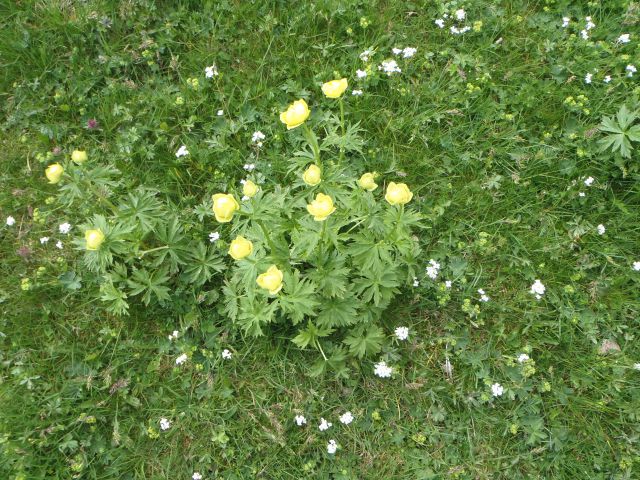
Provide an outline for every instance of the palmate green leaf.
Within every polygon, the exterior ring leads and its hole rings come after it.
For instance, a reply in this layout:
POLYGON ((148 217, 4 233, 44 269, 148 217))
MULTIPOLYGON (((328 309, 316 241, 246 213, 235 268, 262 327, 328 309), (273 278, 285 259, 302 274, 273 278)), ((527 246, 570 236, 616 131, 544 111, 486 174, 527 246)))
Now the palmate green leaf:
POLYGON ((294 325, 298 324, 306 316, 315 316, 315 311, 318 304, 319 303, 315 295, 316 286, 311 281, 307 280, 301 279, 298 270, 292 274, 288 273, 285 274, 284 288, 283 289, 284 293, 279 296, 279 304, 284 313, 288 315, 294 325))
POLYGON ((602 151, 609 149, 614 152, 619 151, 624 158, 630 158, 632 149, 631 141, 640 141, 640 126, 631 126, 637 117, 637 112, 631 112, 627 109, 626 105, 622 105, 616 115, 615 121, 612 117, 604 117, 599 127, 600 131, 610 133, 598 142, 601 146, 602 151))
POLYGON ((240 300, 240 307, 237 321, 246 334, 254 337, 263 335, 262 326, 273 321, 274 314, 278 306, 278 302, 269 302, 266 297, 255 297, 242 297, 240 300))
POLYGON ((117 222, 110 222, 102 215, 95 214, 89 222, 80 225, 80 230, 85 231, 91 229, 100 229, 105 236, 105 240, 98 250, 86 250, 86 242, 84 238, 77 238, 72 241, 77 247, 85 252, 83 259, 84 264, 90 271, 102 273, 106 273, 106 269, 113 263, 113 254, 124 254, 128 253, 130 247, 127 241, 129 235, 134 227, 117 222))
POLYGON ((126 300, 127 296, 126 293, 115 287, 110 280, 100 285, 100 292, 101 294, 100 299, 107 304, 106 309, 111 313, 118 316, 127 315, 129 306, 126 300))
POLYGON ((327 353, 328 355, 327 361, 321 358, 310 368, 309 376, 313 377, 317 377, 322 375, 329 369, 334 372, 335 376, 338 378, 342 378, 347 379, 349 376, 349 369, 346 364, 347 358, 348 358, 347 353, 343 347, 334 347, 327 353))
POLYGON ((374 324, 368 327, 358 327, 352 330, 349 335, 345 338, 344 343, 349 346, 349 352, 353 355, 359 358, 363 358, 366 355, 372 355, 378 353, 382 348, 385 337, 383 330, 374 324))
POLYGON ((368 237, 364 234, 354 235, 355 242, 348 248, 348 253, 354 257, 355 263, 363 270, 375 269, 378 270, 382 264, 392 264, 391 251, 391 246, 368 237))
POLYGON ((311 216, 301 218, 299 225, 298 224, 291 232, 291 239, 293 246, 291 256, 306 259, 310 256, 317 246, 321 238, 321 226, 320 222, 315 222, 311 216))
POLYGON ((187 256, 187 250, 183 242, 185 238, 182 231, 182 228, 177 218, 174 216, 168 220, 158 224, 154 228, 158 241, 168 248, 155 251, 152 254, 154 259, 153 266, 159 266, 167 262, 171 273, 175 273, 180 265, 184 264, 187 256))
POLYGON ((356 305, 358 305, 358 299, 350 295, 343 298, 326 299, 322 302, 317 319, 318 325, 322 327, 331 328, 349 326, 358 323, 359 319, 356 305))
POLYGON ((354 282, 355 290, 361 297, 362 301, 367 302, 373 301, 374 305, 378 307, 386 306, 398 291, 397 287, 400 283, 397 272, 397 268, 391 265, 381 268, 373 268, 362 272, 364 276, 356 279, 354 282))
POLYGON ((120 218, 139 227, 143 234, 150 232, 156 224, 163 220, 166 214, 162 204, 156 197, 156 192, 140 186, 136 191, 129 193, 124 201, 118 206, 120 218))
POLYGON ((233 321, 237 319, 239 308, 239 302, 240 298, 233 284, 226 281, 222 289, 224 301, 223 313, 227 316, 233 321))
POLYGON ((328 336, 333 333, 333 329, 325 327, 318 327, 310 321, 307 324, 306 328, 300 330, 297 336, 292 339, 292 342, 296 344, 299 348, 303 349, 310 345, 317 349, 317 341, 321 338, 328 336))
POLYGON ((146 269, 142 268, 133 271, 131 278, 127 282, 130 289, 130 295, 137 295, 144 292, 142 300, 145 305, 149 305, 152 294, 156 297, 158 301, 161 305, 170 298, 169 293, 170 289, 166 285, 170 278, 167 273, 168 268, 163 268, 150 273, 146 269))
POLYGON ((325 296, 330 297, 343 297, 347 290, 348 275, 351 270, 344 265, 344 258, 340 256, 337 252, 330 254, 320 253, 314 263, 315 269, 308 271, 308 277, 316 283, 320 292, 325 296))
POLYGON ((200 242, 191 253, 187 257, 186 265, 183 272, 183 278, 188 282, 200 286, 207 282, 213 276, 214 272, 221 272, 224 268, 224 262, 212 247, 207 247, 204 243, 200 242))

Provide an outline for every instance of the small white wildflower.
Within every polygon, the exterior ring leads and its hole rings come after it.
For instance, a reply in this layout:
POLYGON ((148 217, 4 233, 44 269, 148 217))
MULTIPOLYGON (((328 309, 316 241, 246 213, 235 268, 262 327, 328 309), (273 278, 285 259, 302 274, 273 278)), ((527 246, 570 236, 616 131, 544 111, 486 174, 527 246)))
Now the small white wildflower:
POLYGON ((6 225, 9 226, 13 226, 15 223, 15 218, 12 216, 8 216, 6 220, 6 225))
POLYGON ((445 282, 445 286, 448 290, 449 289, 452 287, 452 281, 448 280, 446 280, 445 282))
POLYGON ((581 37, 585 40, 587 40, 589 39, 589 35, 587 30, 584 29, 580 31, 580 33, 581 37))
POLYGON ((414 56, 417 51, 417 48, 409 47, 407 47, 402 50, 403 58, 410 58, 414 56))
POLYGON ((606 83, 610 83, 612 78, 610 75, 606 75, 604 78, 603 82, 606 83))
POLYGON ((208 238, 209 236, 209 240, 212 244, 213 243, 220 239, 220 234, 217 232, 210 232, 208 238))
POLYGON ((562 26, 564 28, 568 27, 568 26, 570 22, 570 18, 568 17, 563 17, 562 20, 563 21, 562 26))
POLYGON ((466 26, 461 29, 460 29, 459 33, 462 34, 463 34, 471 30, 471 28, 470 26, 466 26))
POLYGON ((179 335, 179 332, 176 330, 174 330, 168 337, 169 340, 171 341, 177 339, 179 335))
POLYGON ((633 367, 636 370, 640 370, 640 363, 635 363, 633 367))
POLYGON ((189 152, 186 146, 184 145, 182 145, 177 151, 175 155, 178 158, 189 155, 189 152))
POLYGON ((378 68, 379 70, 383 70, 388 76, 390 76, 394 73, 400 73, 401 71, 396 61, 394 60, 387 60, 382 62, 380 66, 378 68))
POLYGON ((194 472, 192 476, 192 480, 202 480, 203 478, 203 476, 198 472, 194 472))
POLYGON ((56 248, 61 249, 63 249, 63 243, 61 241, 57 241, 56 246, 56 248))
POLYGON ((587 73, 585 76, 585 80, 584 78, 585 83, 590 84, 592 83, 592 76, 594 76, 590 73, 587 73))
POLYGON ((171 426, 171 421, 165 418, 161 418, 160 421, 160 426, 161 430, 165 431, 169 429, 171 426))
POLYGON ((478 289, 477 291, 480 296, 480 301, 484 302, 488 302, 490 299, 491 298, 487 296, 485 291, 482 289, 478 289))
POLYGON ((252 137, 251 141, 259 146, 262 146, 262 141, 266 138, 264 134, 260 131, 255 131, 252 136, 252 137))
POLYGON ((220 109, 217 112, 217 116, 223 116, 224 114, 224 110, 220 109))
POLYGON ((368 49, 368 50, 363 51, 359 56, 359 57, 363 62, 367 62, 372 54, 373 52, 373 51, 368 49))
POLYGON ((592 185, 594 181, 594 178, 590 176, 588 178, 584 180, 584 181, 585 186, 589 186, 588 187, 592 185))
POLYGON ((363 78, 367 77, 368 74, 367 73, 365 70, 362 70, 358 69, 357 71, 356 69, 356 74, 357 78, 363 78))
POLYGON ((633 270, 638 271, 640 271, 640 261, 635 261, 633 264, 633 270))
POLYGON ((414 277, 413 282, 413 287, 419 287, 420 283, 417 277, 414 277))
POLYGON ((633 74, 637 72, 637 70, 635 66, 631 64, 630 64, 626 66, 625 69, 627 72, 627 77, 633 77, 633 74))
POLYGON ((62 234, 67 234, 70 232, 72 225, 66 222, 64 223, 59 225, 59 232, 62 234))
POLYGON ((436 19, 434 23, 440 28, 444 28, 444 23, 445 25, 444 19, 436 19))
POLYGON ((181 354, 181 355, 177 357, 175 361, 176 365, 181 365, 187 361, 188 359, 188 358, 187 354, 181 354))
POLYGON ((625 44, 630 42, 630 34, 623 34, 618 37, 617 42, 620 43, 625 44))
POLYGON ((498 383, 494 383, 491 387, 492 394, 494 397, 498 397, 503 395, 504 391, 504 388, 498 383))
POLYGON ((586 196, 585 192, 580 192, 578 193, 579 197, 584 197, 586 196))
POLYGON ((459 34, 460 32, 460 30, 456 27, 458 26, 452 25, 450 28, 450 32, 453 34, 459 34))
POLYGON ((361 90, 356 89, 352 90, 352 95, 355 96, 360 96, 364 93, 363 92, 362 90, 361 90))
POLYGON ((394 333, 398 340, 404 341, 408 339, 409 334, 409 330, 408 327, 401 326, 396 328, 394 333))
POLYGON ((294 418, 294 420, 297 425, 297 426, 301 426, 307 423, 307 422, 306 418, 302 415, 296 415, 294 418))
POLYGON ((438 262, 433 259, 429 259, 429 266, 426 267, 426 273, 431 279, 435 280, 437 277, 441 266, 438 262))
POLYGON ((392 368, 385 363, 387 362, 381 361, 374 365, 374 374, 381 378, 387 378, 391 377, 392 373, 392 368))
POLYGON ((332 455, 336 453, 337 449, 337 445, 336 441, 332 439, 331 441, 330 439, 327 445, 327 452, 332 455))
POLYGON ((457 9, 454 14, 457 20, 461 21, 465 19, 466 17, 466 13, 464 9, 457 9))
POLYGON ((250 172, 254 170, 255 168, 255 164, 245 164, 243 167, 245 170, 250 172))
POLYGON ((42 237, 39 239, 40 243, 44 245, 45 244, 49 241, 49 237, 44 236, 46 237, 42 237))
POLYGON ((329 429, 332 425, 332 423, 331 422, 327 422, 324 418, 321 418, 321 421, 319 426, 318 427, 319 430, 321 431, 325 431, 329 429))
POLYGON ((531 358, 526 353, 522 353, 518 356, 517 360, 519 363, 523 363, 529 360, 531 358))
POLYGON ((587 31, 590 30, 596 26, 595 23, 592 22, 592 17, 588 16, 585 19, 586 23, 585 28, 587 31))
POLYGON ((393 47, 392 52, 394 55, 399 55, 403 50, 399 48, 394 48, 393 47))
POLYGON ((219 74, 218 70, 215 64, 212 65, 205 68, 205 74, 206 78, 213 78, 214 76, 218 76, 219 74))
POLYGON ((535 295, 536 299, 540 300, 544 294, 546 290, 546 288, 539 279, 536 279, 533 284, 532 284, 530 289, 530 293, 535 295))
POLYGON ((232 358, 232 354, 230 350, 226 349, 224 349, 221 354, 222 358, 226 360, 230 359, 232 358))
POLYGON ((606 229, 604 225, 603 224, 599 224, 597 227, 597 231, 599 235, 603 235, 605 233, 606 229))
POLYGON ((350 411, 348 411, 339 417, 339 420, 342 424, 347 425, 351 423, 355 419, 350 411))

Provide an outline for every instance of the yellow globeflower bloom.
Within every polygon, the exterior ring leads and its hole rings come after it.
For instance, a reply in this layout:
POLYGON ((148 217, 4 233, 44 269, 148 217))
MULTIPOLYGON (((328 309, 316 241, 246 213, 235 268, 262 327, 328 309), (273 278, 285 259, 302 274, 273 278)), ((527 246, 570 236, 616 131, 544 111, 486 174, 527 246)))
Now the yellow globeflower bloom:
POLYGON ((74 150, 72 153, 71 158, 73 162, 80 165, 84 163, 88 158, 86 151, 82 150, 74 150))
POLYGON ((347 88, 348 82, 346 78, 343 78, 338 80, 334 80, 324 83, 321 88, 325 96, 332 99, 339 98, 344 92, 347 88))
POLYGON ((215 217, 218 222, 225 223, 230 222, 236 210, 240 208, 239 204, 231 194, 215 194, 212 196, 213 204, 213 210, 215 217))
POLYGON ((280 117, 281 122, 286 124, 288 130, 298 127, 309 117, 310 111, 307 104, 303 98, 292 103, 285 112, 281 112, 280 117))
POLYGON ((51 184, 55 184, 59 182, 64 171, 64 168, 59 163, 55 163, 48 166, 45 171, 45 175, 51 184))
POLYGON ((306 207, 309 213, 314 216, 314 221, 324 221, 331 214, 336 210, 334 206, 332 198, 330 196, 320 193, 318 193, 313 201, 306 207))
POLYGON ((402 205, 407 203, 413 198, 413 194, 405 183, 398 183, 390 182, 387 188, 385 198, 388 203, 392 205, 402 205))
POLYGON ((310 186, 314 186, 318 185, 321 181, 321 172, 320 168, 316 165, 312 163, 305 171, 302 176, 305 183, 310 186))
POLYGON ((85 231, 86 249, 89 250, 94 251, 99 249, 105 238, 103 232, 99 229, 93 229, 85 231))
POLYGON ((369 172, 362 175, 358 181, 358 185, 365 190, 372 191, 376 189, 378 185, 375 182, 376 172, 369 172))
POLYGON ((256 280, 258 286, 269 291, 269 294, 274 295, 278 293, 282 289, 283 285, 283 272, 276 267, 278 266, 272 265, 267 271, 259 275, 256 280))
POLYGON ((237 236, 230 244, 228 252, 230 256, 236 260, 239 260, 246 257, 251 254, 253 250, 253 246, 252 242, 248 240, 241 236, 237 236))
POLYGON ((255 183, 250 180, 246 180, 243 185, 243 195, 250 198, 254 196, 255 196, 259 189, 259 188, 255 183))

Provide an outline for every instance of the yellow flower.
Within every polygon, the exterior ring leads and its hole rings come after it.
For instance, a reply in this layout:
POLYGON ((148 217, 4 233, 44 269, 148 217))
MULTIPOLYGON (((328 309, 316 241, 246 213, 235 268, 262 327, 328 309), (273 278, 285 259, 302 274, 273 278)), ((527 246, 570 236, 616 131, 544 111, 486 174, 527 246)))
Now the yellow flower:
POLYGON ((253 250, 253 246, 252 242, 248 240, 241 236, 237 236, 230 244, 228 252, 230 256, 236 260, 239 260, 246 257, 251 254, 253 250))
POLYGON ((244 183, 243 188, 243 195, 250 198, 254 196, 255 196, 259 189, 259 188, 255 183, 250 180, 246 180, 244 183))
POLYGON ((324 83, 321 88, 325 96, 332 99, 339 98, 344 92, 347 88, 348 82, 346 78, 343 78, 338 80, 334 80, 324 83))
POLYGON ((64 171, 64 168, 59 163, 55 163, 48 166, 45 171, 45 175, 51 184, 55 184, 59 182, 64 171))
POLYGON ((302 176, 305 183, 310 186, 314 186, 318 185, 321 181, 321 171, 319 167, 315 164, 311 164, 305 171, 302 176))
POLYGON ((259 275, 256 280, 258 286, 269 291, 269 294, 274 295, 278 293, 282 289, 283 285, 283 272, 276 267, 278 266, 272 265, 267 271, 259 275))
POLYGON ((307 104, 303 98, 292 103, 285 112, 281 112, 280 117, 281 122, 286 124, 288 130, 298 127, 309 117, 310 111, 307 104))
POLYGON ((413 194, 405 183, 401 183, 397 184, 393 182, 390 182, 387 188, 385 198, 388 203, 392 205, 402 205, 407 203, 413 198, 413 194))
POLYGON ((307 205, 307 209, 310 214, 314 216, 314 221, 324 221, 332 213, 336 210, 334 206, 332 198, 329 196, 318 192, 315 199, 311 203, 307 205))
POLYGON ((73 162, 79 165, 83 164, 88 158, 86 151, 82 150, 74 150, 72 153, 71 158, 73 162))
POLYGON ((240 208, 239 204, 231 194, 215 194, 212 196, 213 204, 213 210, 215 217, 218 222, 225 223, 230 222, 236 210, 240 208))
POLYGON ((103 232, 99 229, 86 230, 85 235, 86 245, 86 249, 94 251, 99 249, 105 238, 103 232))
POLYGON ((362 188, 368 191, 372 191, 376 189, 378 185, 375 182, 376 172, 369 172, 363 174, 358 181, 358 185, 362 188))

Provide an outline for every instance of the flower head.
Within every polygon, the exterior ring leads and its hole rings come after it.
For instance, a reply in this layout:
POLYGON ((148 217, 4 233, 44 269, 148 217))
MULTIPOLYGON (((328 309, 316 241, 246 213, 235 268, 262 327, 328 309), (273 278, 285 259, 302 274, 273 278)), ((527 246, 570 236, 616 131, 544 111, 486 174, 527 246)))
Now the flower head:
POLYGON ((181 158, 181 157, 189 155, 189 152, 186 146, 184 145, 182 145, 175 154, 177 158, 181 158))
POLYGON ((205 74, 206 78, 213 78, 214 76, 218 76, 219 74, 218 70, 215 64, 212 65, 205 68, 205 74))
POLYGON ((318 427, 319 430, 321 431, 325 431, 329 429, 332 425, 332 423, 331 422, 327 422, 324 418, 321 418, 321 421, 319 426, 318 427))
POLYGON ((85 232, 86 249, 89 250, 94 251, 99 249, 101 245, 104 241, 105 237, 104 233, 99 229, 90 229, 85 232))
POLYGON ((339 420, 342 424, 347 425, 351 423, 354 419, 353 414, 349 411, 348 411, 339 417, 339 420))
POLYGON ((310 186, 314 186, 318 185, 321 181, 321 170, 316 164, 312 164, 307 167, 303 174, 302 178, 305 183, 310 186))
POLYGON ((221 355, 223 359, 228 360, 232 358, 232 353, 230 350, 226 349, 224 349, 221 353, 221 355))
POLYGON ((392 368, 385 363, 387 362, 381 361, 374 365, 374 374, 381 378, 387 378, 391 377, 392 373, 392 368))
POLYGON ((256 195, 259 189, 259 188, 254 182, 250 180, 246 180, 243 185, 243 195, 247 197, 251 198, 256 195))
POLYGON ((409 335, 409 331, 408 327, 400 326, 402 327, 397 327, 394 332, 397 339, 403 341, 407 340, 409 335))
POLYGON ((9 226, 13 226, 15 223, 15 218, 12 216, 8 216, 6 220, 6 225, 9 226))
POLYGON ((239 260, 244 258, 251 254, 253 250, 253 246, 252 242, 248 240, 241 236, 237 236, 230 244, 228 252, 230 256, 236 260, 239 260))
POLYGON ((378 185, 375 182, 376 172, 367 172, 362 175, 358 181, 358 185, 365 190, 372 191, 376 189, 378 185))
POLYGON ((221 223, 225 223, 230 222, 234 214, 240 207, 238 203, 231 194, 215 194, 212 196, 213 204, 213 210, 216 220, 221 223))
POLYGON ((74 150, 71 155, 71 158, 73 162, 79 165, 83 164, 88 158, 86 151, 82 150, 74 150))
POLYGON ((68 234, 70 231, 72 227, 68 222, 66 222, 59 225, 59 232, 62 234, 68 234))
POLYGON ((294 418, 295 423, 299 426, 301 426, 307 423, 307 422, 306 418, 302 415, 296 415, 294 418))
POLYGON ((187 361, 188 359, 188 355, 186 354, 182 354, 178 356, 175 361, 176 365, 181 365, 187 361))
POLYGON ((530 293, 535 295, 538 300, 544 295, 546 288, 539 279, 536 279, 534 283, 532 284, 530 289, 530 293))
POLYGON ((160 421, 160 427, 162 431, 168 430, 171 426, 171 421, 165 418, 161 418, 160 421))
POLYGON ((256 282, 258 286, 264 289, 269 291, 269 294, 274 295, 278 293, 282 289, 283 285, 283 272, 278 269, 276 265, 271 265, 267 270, 267 271, 261 274, 257 277, 256 282))
POLYGON ((405 183, 400 183, 390 182, 388 186, 386 191, 385 198, 388 203, 392 205, 403 205, 409 202, 412 198, 413 194, 405 183))
POLYGON ((597 231, 599 235, 604 235, 604 234, 606 230, 605 226, 603 224, 599 224, 597 227, 597 231))
POLYGON ((503 395, 504 391, 504 388, 498 383, 494 383, 491 387, 492 394, 494 397, 498 397, 503 395))
POLYGON ((305 120, 309 117, 310 111, 307 104, 303 98, 292 103, 285 111, 280 113, 280 119, 282 123, 286 124, 288 130, 293 129, 303 124, 305 120))
POLYGON ((346 78, 343 78, 338 80, 334 80, 324 83, 321 88, 325 96, 332 99, 339 98, 344 92, 348 86, 348 82, 346 78))
POLYGON ((332 455, 336 453, 338 445, 337 444, 335 440, 332 439, 328 441, 327 448, 327 452, 332 455))
POLYGON ((59 163, 55 163, 48 166, 45 171, 45 175, 48 180, 50 184, 55 184, 59 182, 63 173, 64 173, 64 168, 59 163))
POLYGON ((336 209, 334 205, 333 200, 330 196, 320 193, 318 193, 315 198, 311 203, 307 205, 307 209, 310 214, 313 215, 315 221, 322 221, 326 220, 328 216, 332 214, 336 209))

